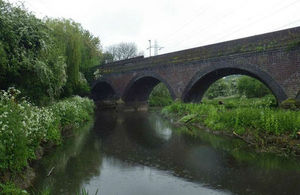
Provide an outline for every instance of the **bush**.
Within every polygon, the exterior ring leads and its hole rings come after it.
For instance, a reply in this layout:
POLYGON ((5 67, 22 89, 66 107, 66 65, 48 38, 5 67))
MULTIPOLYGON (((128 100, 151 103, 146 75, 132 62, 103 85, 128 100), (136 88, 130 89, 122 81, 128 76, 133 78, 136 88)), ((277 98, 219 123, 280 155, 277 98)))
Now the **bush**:
POLYGON ((28 191, 22 190, 16 187, 13 183, 9 183, 3 184, 0 183, 0 190, 1 194, 10 195, 26 195, 30 194, 26 192, 28 191))
POLYGON ((20 94, 20 91, 10 87, 8 91, 1 91, 0 100, 0 171, 8 170, 14 172, 18 172, 28 164, 28 160, 35 159, 35 152, 42 143, 61 144, 61 129, 66 126, 77 127, 84 121, 88 120, 93 110, 93 102, 90 100, 85 98, 81 98, 77 96, 59 102, 47 107, 39 107, 35 106, 23 98, 19 98, 20 94))
POLYGON ((284 109, 296 110, 300 110, 300 100, 292 99, 288 99, 286 100, 282 102, 281 101, 280 107, 284 109))
POLYGON ((34 103, 40 105, 46 105, 62 97, 69 97, 75 94, 80 95, 86 95, 89 90, 89 88, 82 72, 88 72, 92 66, 99 65, 102 60, 102 51, 99 39, 86 30, 78 23, 71 20, 46 18, 45 20, 38 19, 34 14, 28 11, 22 6, 16 6, 2 0, 0 0, 0 77, 1 89, 7 90, 11 86, 15 86, 34 103))
POLYGON ((1 68, 0 78, 1 88, 7 90, 9 86, 16 86, 27 96, 36 103, 44 103, 59 97, 62 88, 66 81, 65 60, 58 52, 49 35, 49 30, 42 20, 37 18, 22 7, 17 7, 0 0, 0 70, 1 68))
POLYGON ((59 102, 50 107, 55 115, 56 116, 60 119, 60 125, 63 127, 70 127, 70 126, 74 128, 78 127, 84 122, 90 119, 90 116, 93 112, 94 105, 92 101, 86 98, 82 98, 78 96, 74 96, 76 97, 69 98, 59 102))

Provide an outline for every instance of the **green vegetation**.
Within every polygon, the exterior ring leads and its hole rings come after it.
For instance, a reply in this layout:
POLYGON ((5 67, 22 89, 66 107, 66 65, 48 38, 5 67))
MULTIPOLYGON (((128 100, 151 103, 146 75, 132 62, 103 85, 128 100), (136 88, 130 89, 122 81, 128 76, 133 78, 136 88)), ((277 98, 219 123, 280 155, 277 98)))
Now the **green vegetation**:
POLYGON ((217 81, 209 87, 210 88, 206 91, 205 95, 208 99, 212 99, 220 96, 223 97, 228 96, 229 90, 228 92, 229 87, 228 83, 223 79, 220 79, 217 81))
MULTIPOLYGON (((221 101, 226 100, 226 106, 227 107, 234 107, 237 99, 241 97, 253 98, 255 99, 247 99, 247 101, 242 103, 246 108, 249 104, 260 104, 263 102, 270 105, 275 106, 276 104, 276 100, 269 89, 262 83, 256 79, 246 76, 236 75, 232 75, 218 80, 210 86, 208 90, 205 92, 203 102, 206 102, 206 98, 210 100, 216 98, 220 98, 218 100, 210 101, 216 105, 221 101), (269 97, 264 99, 259 102, 256 102, 257 98, 265 97, 265 96, 269 97), (230 97, 227 101, 226 98, 226 97, 230 97), (272 101, 270 102, 265 102, 266 101, 272 101)), ((168 89, 162 82, 154 88, 149 97, 149 105, 153 107, 161 107, 170 105, 173 102, 168 89)))
POLYGON ((257 79, 246 76, 242 76, 242 77, 238 79, 237 84, 237 88, 239 95, 244 95, 248 98, 261 97, 271 94, 271 92, 264 84, 257 80, 257 79))
POLYGON ((13 183, 15 177, 19 177, 33 159, 41 158, 43 148, 61 144, 63 135, 66 130, 70 131, 75 129, 91 118, 94 106, 91 100, 73 95, 86 95, 89 91, 87 80, 91 80, 93 76, 89 69, 103 62, 100 40, 92 35, 79 24, 71 20, 46 18, 42 20, 36 17, 22 6, 15 6, 7 2, 0 0, 0 120, 0 193, 9 194, 22 194, 26 192, 17 189, 13 183))
POLYGON ((221 97, 220 97, 213 99, 208 99, 204 98, 202 101, 203 104, 208 104, 216 106, 220 105, 220 102, 222 102, 222 104, 226 109, 239 108, 245 108, 249 107, 260 108, 271 107, 275 107, 277 106, 277 102, 274 96, 272 95, 268 95, 262 98, 247 98, 244 96, 238 97, 240 96, 221 97))
POLYGON ((61 143, 62 139, 61 132, 67 128, 72 129, 76 128, 84 122, 89 120, 90 116, 93 112, 94 105, 92 101, 86 98, 82 98, 77 96, 60 101, 48 107, 38 107, 33 105, 23 98, 19 99, 20 92, 13 88, 11 88, 7 91, 2 91, 0 98, 0 123, 0 162, 1 160, 0 171, 3 172, 7 171, 14 172, 18 172, 28 165, 28 161, 36 158, 36 150, 42 145, 56 145, 61 143))
POLYGON ((67 97, 76 94, 82 95, 86 94, 89 88, 85 77, 89 77, 94 76, 87 70, 91 67, 100 64, 102 57, 102 53, 99 39, 93 36, 87 31, 82 28, 81 25, 71 20, 59 19, 52 19, 48 18, 43 21, 37 18, 22 7, 17 7, 0 0, 0 80, 1 85, 0 89, 6 90, 13 86, 21 90, 24 95, 30 98, 30 101, 40 105, 44 105, 62 97, 67 97))
POLYGON ((281 101, 280 107, 284 109, 296 110, 300 110, 300 100, 292 99, 288 99, 286 100, 282 102, 281 101))
POLYGON ((87 80, 91 81, 93 78, 93 74, 89 71, 92 66, 99 65, 102 60, 102 53, 100 49, 101 48, 99 39, 90 34, 88 31, 83 29, 80 24, 75 22, 71 20, 61 19, 53 19, 47 18, 45 21, 46 26, 50 29, 50 36, 51 36, 57 51, 60 55, 64 57, 66 65, 66 73, 67 75, 66 84, 63 89, 63 96, 69 96, 75 93, 76 94, 84 95, 88 93, 89 89, 87 82, 87 80))
MULTIPOLYGON (((178 118, 178 123, 189 124, 200 124, 205 126, 214 132, 216 131, 226 134, 239 137, 250 143, 265 147, 274 145, 274 147, 283 146, 294 152, 300 152, 300 147, 298 147, 296 139, 299 135, 300 129, 300 104, 299 100, 291 99, 282 102, 279 107, 276 99, 268 88, 264 84, 257 80, 248 76, 234 75, 235 76, 225 77, 217 81, 207 90, 201 103, 197 104, 192 103, 186 104, 179 102, 174 102, 170 105, 166 104, 162 111, 163 115, 178 118)), ((155 94, 158 94, 154 97, 150 96, 150 104, 155 99, 159 101, 165 94, 156 91, 155 94)), ((155 105, 154 103, 149 105, 155 105)))
MULTIPOLYGON (((26 166, 27 168, 29 162, 37 158, 37 152, 42 146, 44 147, 58 145, 62 142, 62 134, 64 130, 74 129, 80 126, 84 122, 90 120, 90 115, 93 113, 94 105, 92 101, 86 98, 82 98, 77 96, 65 99, 46 107, 39 107, 35 106, 23 98, 20 97, 20 91, 10 87, 8 91, 1 91, 0 102, 0 172, 4 174, 8 172, 13 176, 21 172, 26 166)), ((2 185, 3 190, 10 189, 10 185, 2 185)))
POLYGON ((156 85, 150 95, 149 100, 149 106, 156 107, 161 107, 169 105, 172 103, 172 99, 169 92, 167 88, 163 83, 159 83, 157 86, 156 85))
POLYGON ((288 43, 287 48, 288 52, 289 51, 296 49, 300 47, 300 40, 298 39, 294 41, 288 43))
POLYGON ((226 102, 222 105, 216 105, 207 101, 207 103, 201 104, 185 104, 178 102, 176 102, 169 106, 165 107, 161 112, 165 114, 175 114, 181 117, 194 116, 188 121, 202 123, 214 130, 219 130, 234 131, 239 134, 242 134, 249 130, 273 134, 274 135, 281 135, 285 134, 295 136, 300 128, 300 112, 287 110, 273 109, 265 107, 267 102, 271 102, 268 97, 261 100, 254 101, 245 99, 230 100, 229 102, 233 103, 238 106, 229 109, 226 108, 226 102), (237 105, 243 104, 241 106, 237 105))
POLYGON ((24 190, 22 190, 16 187, 13 183, 9 182, 5 184, 0 183, 0 190, 1 194, 10 195, 24 195, 29 194, 24 190))
POLYGON ((245 96, 248 98, 257 98, 266 96, 271 94, 271 91, 262 83, 256 79, 248 76, 234 75, 232 76, 225 77, 223 78, 218 80, 209 87, 204 96, 208 98, 208 99, 212 99, 218 97, 238 96, 245 96))

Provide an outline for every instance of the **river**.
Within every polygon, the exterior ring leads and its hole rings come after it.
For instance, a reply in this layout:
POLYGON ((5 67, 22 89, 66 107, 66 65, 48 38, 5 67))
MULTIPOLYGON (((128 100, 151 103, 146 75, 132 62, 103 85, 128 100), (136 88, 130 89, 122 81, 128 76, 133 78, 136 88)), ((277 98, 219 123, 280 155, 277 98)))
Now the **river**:
POLYGON ((257 153, 240 140, 226 137, 213 135, 197 129, 175 126, 155 112, 127 112, 103 111, 96 114, 94 124, 89 126, 76 136, 67 139, 63 146, 57 148, 35 165, 38 174, 31 190, 40 191, 47 189, 53 194, 75 194, 83 189, 94 195, 97 191, 98 195, 169 195, 244 194, 260 194, 269 195, 284 194, 292 195, 300 194, 300 160, 289 157, 279 157, 275 155, 264 153, 257 153), (184 132, 197 132, 195 133, 182 133, 184 132))

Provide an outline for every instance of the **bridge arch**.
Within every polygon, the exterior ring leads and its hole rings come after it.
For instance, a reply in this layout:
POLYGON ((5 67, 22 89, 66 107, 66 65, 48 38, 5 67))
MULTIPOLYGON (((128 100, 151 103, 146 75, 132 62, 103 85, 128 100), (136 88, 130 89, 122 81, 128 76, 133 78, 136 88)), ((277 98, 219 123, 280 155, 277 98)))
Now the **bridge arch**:
POLYGON ((153 72, 148 72, 146 73, 139 74, 132 78, 131 80, 127 85, 122 96, 123 101, 126 102, 146 102, 148 99, 150 94, 155 86, 161 82, 162 83, 167 87, 170 94, 173 99, 175 99, 175 94, 173 90, 169 84, 159 75, 153 72))
POLYGON ((236 74, 245 75, 255 78, 259 80, 269 88, 276 98, 278 103, 282 102, 283 100, 287 99, 287 95, 281 87, 270 75, 263 71, 255 67, 247 65, 248 66, 242 66, 238 67, 236 66, 232 66, 210 67, 205 69, 205 70, 197 72, 193 77, 185 89, 183 93, 182 98, 184 102, 200 102, 204 94, 207 90, 214 82, 223 77, 236 74))
POLYGON ((108 100, 117 99, 117 97, 116 92, 112 86, 112 85, 108 80, 102 79, 100 80, 99 80, 95 83, 93 85, 91 89, 91 98, 95 101, 99 101, 108 100))

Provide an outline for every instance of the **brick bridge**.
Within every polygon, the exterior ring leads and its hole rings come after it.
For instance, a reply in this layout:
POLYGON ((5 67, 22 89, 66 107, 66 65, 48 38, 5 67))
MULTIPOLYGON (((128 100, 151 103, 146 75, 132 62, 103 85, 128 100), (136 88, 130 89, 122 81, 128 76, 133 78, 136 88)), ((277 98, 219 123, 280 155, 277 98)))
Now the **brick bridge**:
POLYGON ((179 99, 185 102, 200 101, 208 87, 217 80, 225 76, 236 74, 247 75, 256 78, 265 84, 273 93, 279 102, 289 98, 295 98, 300 99, 300 27, 274 32, 206 46, 145 58, 142 56, 126 60, 119 61, 96 67, 101 76, 92 84, 91 96, 95 101, 106 100, 118 100, 122 99, 127 105, 147 102, 149 95, 154 87, 159 83, 162 82, 166 85, 173 99, 179 99))

